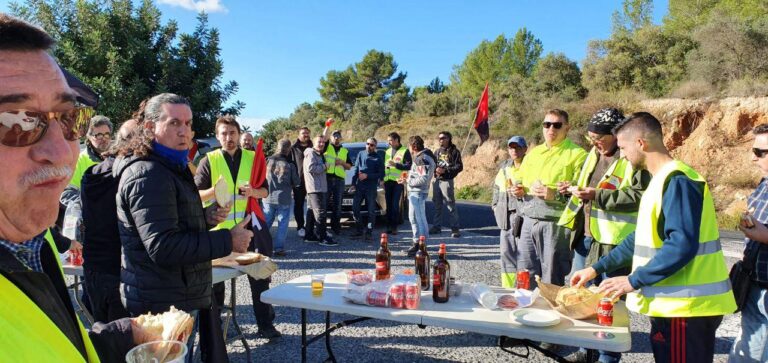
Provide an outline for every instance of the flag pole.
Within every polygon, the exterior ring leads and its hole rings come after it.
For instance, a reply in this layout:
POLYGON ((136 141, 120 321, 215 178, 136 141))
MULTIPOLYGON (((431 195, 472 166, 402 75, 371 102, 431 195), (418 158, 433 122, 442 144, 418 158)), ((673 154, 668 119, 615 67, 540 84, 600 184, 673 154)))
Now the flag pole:
MULTIPOLYGON (((468 129, 468 134, 465 141, 464 145, 461 150, 460 154, 463 155, 464 155, 464 151, 467 145, 472 132, 473 127, 474 129, 474 124, 476 120, 477 116, 477 111, 468 129)), ((479 104, 478 102, 478 106, 479 108, 479 104)))

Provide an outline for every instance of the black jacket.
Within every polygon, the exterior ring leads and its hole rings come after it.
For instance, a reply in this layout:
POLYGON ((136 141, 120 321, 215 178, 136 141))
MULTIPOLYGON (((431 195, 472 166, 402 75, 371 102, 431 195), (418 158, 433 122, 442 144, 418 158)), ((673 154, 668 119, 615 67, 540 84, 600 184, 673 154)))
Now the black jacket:
POLYGON ((83 248, 84 268, 86 269, 119 276, 120 270, 121 244, 117 224, 116 200, 113 196, 117 193, 119 177, 113 176, 112 167, 115 161, 114 157, 109 157, 102 162, 87 169, 83 176, 80 189, 84 229, 83 234, 83 248))
POLYGON ((437 167, 443 167, 446 171, 441 175, 434 174, 437 180, 449 180, 455 178, 463 169, 461 154, 454 144, 450 144, 447 148, 439 148, 436 153, 436 159, 437 167))
POLYGON ((307 148, 312 148, 313 145, 311 139, 307 146, 302 146, 298 140, 292 145, 291 152, 288 156, 288 161, 295 165, 299 176, 300 182, 297 188, 305 188, 303 168, 304 152, 307 148))
POLYGON ((157 313, 167 311, 171 305, 186 311, 211 307, 211 260, 229 255, 233 249, 229 230, 208 231, 200 198, 191 173, 187 167, 174 164, 163 157, 151 153, 146 157, 132 163, 134 156, 117 160, 113 168, 115 175, 122 172, 116 197, 118 225, 123 251, 121 271, 121 296, 128 311, 133 315, 150 312, 157 313))

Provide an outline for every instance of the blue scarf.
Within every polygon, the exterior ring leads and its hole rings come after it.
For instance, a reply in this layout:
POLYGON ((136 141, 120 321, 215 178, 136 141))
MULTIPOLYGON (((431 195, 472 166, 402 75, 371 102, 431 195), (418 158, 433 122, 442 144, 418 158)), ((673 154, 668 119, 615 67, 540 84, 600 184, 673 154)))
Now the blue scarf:
POLYGON ((152 144, 153 150, 156 154, 169 160, 173 163, 182 167, 186 167, 188 160, 187 161, 188 150, 177 150, 169 148, 153 140, 152 144))

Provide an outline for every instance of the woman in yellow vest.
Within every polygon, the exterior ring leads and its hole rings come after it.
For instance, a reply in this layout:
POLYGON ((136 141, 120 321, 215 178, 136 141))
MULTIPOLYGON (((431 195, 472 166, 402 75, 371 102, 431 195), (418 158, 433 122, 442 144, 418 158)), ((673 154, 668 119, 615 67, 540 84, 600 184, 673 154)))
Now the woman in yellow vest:
POLYGON ((630 310, 648 316, 651 323, 650 339, 656 362, 712 362, 714 353, 715 333, 724 315, 734 312, 736 307, 720 242, 713 200, 706 181, 694 170, 685 164, 672 158, 664 145, 661 125, 655 117, 645 111, 630 115, 615 131, 622 152, 635 169, 648 169, 653 177, 640 202, 636 232, 632 233, 604 258, 592 266, 574 273, 571 279, 572 285, 582 285, 600 273, 611 271, 631 263, 632 271, 630 275, 611 278, 600 283, 600 291, 608 296, 619 296, 628 293, 627 306, 630 310))

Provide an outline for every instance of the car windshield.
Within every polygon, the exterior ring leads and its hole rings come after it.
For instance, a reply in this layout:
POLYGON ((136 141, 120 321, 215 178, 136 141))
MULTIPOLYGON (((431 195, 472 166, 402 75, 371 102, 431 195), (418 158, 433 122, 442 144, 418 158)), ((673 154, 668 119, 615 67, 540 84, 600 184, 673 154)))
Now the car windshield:
MULTIPOLYGON (((366 148, 363 146, 345 146, 348 150, 349 159, 354 163, 356 159, 358 154, 366 148)), ((382 157, 385 150, 386 152, 386 147, 382 147, 381 145, 377 147, 378 151, 378 152, 382 157)))

